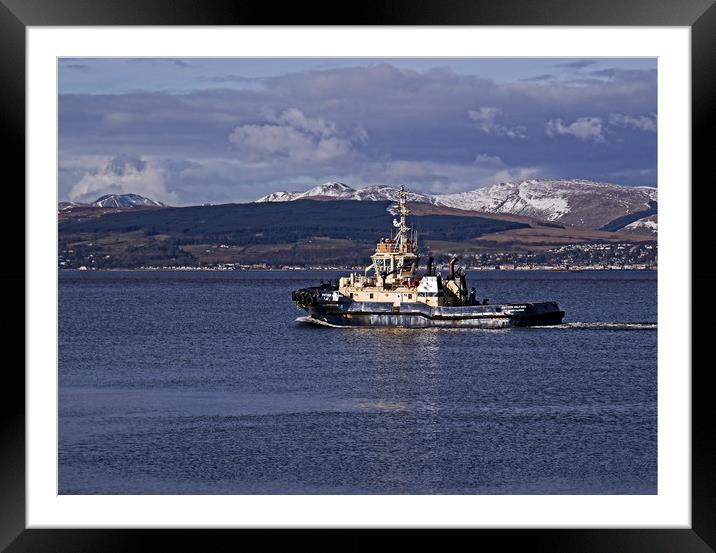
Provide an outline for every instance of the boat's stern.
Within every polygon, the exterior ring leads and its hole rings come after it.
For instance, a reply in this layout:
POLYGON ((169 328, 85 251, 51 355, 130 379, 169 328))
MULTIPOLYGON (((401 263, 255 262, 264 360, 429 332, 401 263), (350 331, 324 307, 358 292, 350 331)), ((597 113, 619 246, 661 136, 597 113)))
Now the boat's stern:
POLYGON ((300 308, 309 311, 317 306, 334 304, 338 302, 340 295, 337 286, 333 283, 324 283, 319 286, 297 289, 292 291, 291 296, 293 302, 300 308))

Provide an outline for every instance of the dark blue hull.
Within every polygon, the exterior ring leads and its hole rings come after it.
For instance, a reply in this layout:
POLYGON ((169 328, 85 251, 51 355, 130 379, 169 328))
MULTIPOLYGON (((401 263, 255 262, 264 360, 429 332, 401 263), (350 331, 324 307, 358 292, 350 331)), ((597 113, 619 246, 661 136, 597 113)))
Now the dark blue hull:
POLYGON ((423 328, 434 327, 461 328, 483 328, 492 329, 512 327, 540 326, 561 324, 565 314, 555 302, 534 302, 515 304, 462 306, 456 307, 430 307, 421 303, 403 304, 399 306, 383 303, 356 302, 340 300, 321 302, 307 308, 308 316, 303 321, 339 327, 361 327, 365 326, 423 328))

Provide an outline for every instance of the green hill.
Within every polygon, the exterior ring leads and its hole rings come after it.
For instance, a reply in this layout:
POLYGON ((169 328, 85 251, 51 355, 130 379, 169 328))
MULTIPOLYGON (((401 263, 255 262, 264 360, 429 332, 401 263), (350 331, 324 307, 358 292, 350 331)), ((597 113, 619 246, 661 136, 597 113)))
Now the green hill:
MULTIPOLYGON (((293 202, 271 203, 231 204, 212 206, 200 206, 133 212, 111 213, 97 220, 62 223, 59 227, 60 234, 99 234, 141 231, 146 235, 168 234, 183 244, 201 243, 208 240, 231 244, 271 244, 290 243, 315 236, 362 241, 375 241, 392 230, 391 216, 386 210, 391 202, 331 201, 319 202, 306 200, 293 202)), ((411 217, 411 222, 424 239, 447 240, 468 240, 488 233, 517 228, 527 228, 527 224, 480 217, 469 217, 438 215, 411 217)))
MULTIPOLYGON (((232 204, 109 213, 97 218, 59 223, 60 263, 64 268, 88 265, 104 268, 128 268, 141 266, 188 265, 228 263, 305 264, 325 264, 329 263, 354 264, 364 263, 379 239, 393 232, 392 217, 387 211, 391 202, 334 201, 305 201, 279 203, 232 204)), ((528 228, 528 224, 485 217, 431 214, 410 217, 410 224, 416 229, 423 244, 428 240, 461 242, 487 234, 511 229, 528 228)))

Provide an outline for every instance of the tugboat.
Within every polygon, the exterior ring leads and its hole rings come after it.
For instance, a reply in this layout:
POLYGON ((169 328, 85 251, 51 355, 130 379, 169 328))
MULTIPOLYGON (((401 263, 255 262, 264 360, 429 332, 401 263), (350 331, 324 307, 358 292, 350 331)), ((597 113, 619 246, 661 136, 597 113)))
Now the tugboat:
POLYGON ((322 283, 318 286, 293 290, 291 299, 298 307, 307 311, 308 315, 302 321, 328 326, 345 327, 371 326, 423 328, 427 327, 474 328, 499 328, 556 325, 561 324, 565 314, 554 301, 524 302, 490 305, 486 299, 479 303, 474 286, 469 293, 464 268, 455 269, 456 258, 451 258, 447 276, 435 272, 432 256, 428 259, 426 272, 418 273, 419 259, 417 233, 406 224, 410 212, 406 205, 406 189, 401 185, 397 214, 400 220, 393 220, 395 235, 381 239, 364 274, 352 273, 335 281, 322 283))

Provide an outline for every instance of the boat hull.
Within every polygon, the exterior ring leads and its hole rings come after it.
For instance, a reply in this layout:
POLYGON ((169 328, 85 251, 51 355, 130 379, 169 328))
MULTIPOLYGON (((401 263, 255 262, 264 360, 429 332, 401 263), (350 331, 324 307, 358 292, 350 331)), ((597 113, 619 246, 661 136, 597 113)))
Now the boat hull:
POLYGON ((395 327, 418 328, 440 327, 445 328, 477 328, 494 329, 514 327, 545 326, 561 324, 565 314, 555 302, 534 302, 515 304, 462 306, 458 307, 431 307, 419 303, 403 304, 399 306, 381 303, 335 301, 317 304, 307 308, 308 316, 306 322, 315 322, 319 324, 341 327, 395 327))

